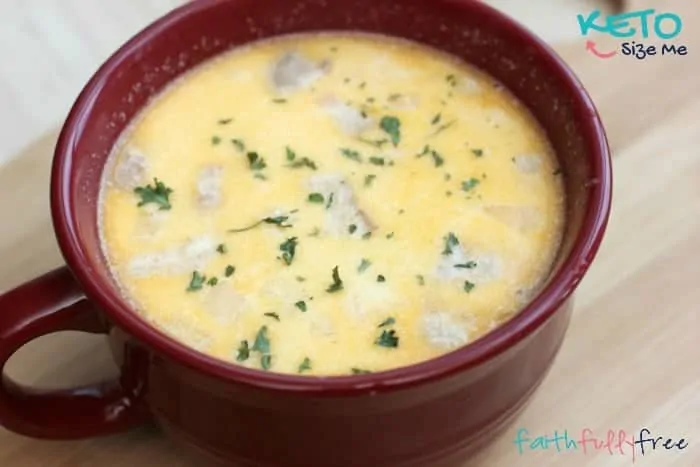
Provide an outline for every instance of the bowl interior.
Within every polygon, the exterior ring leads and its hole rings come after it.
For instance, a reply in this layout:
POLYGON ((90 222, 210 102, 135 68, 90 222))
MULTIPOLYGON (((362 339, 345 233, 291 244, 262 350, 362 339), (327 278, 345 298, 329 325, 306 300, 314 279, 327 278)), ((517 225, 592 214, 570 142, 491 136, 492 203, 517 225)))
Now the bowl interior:
MULTIPOLYGON (((103 296, 102 304, 127 308, 113 285, 101 251, 97 223, 99 183, 104 163, 120 134, 143 106, 177 76, 220 52, 251 41, 276 35, 324 30, 359 30, 396 36, 424 43, 455 55, 479 67, 499 80, 527 105, 545 129, 559 157, 568 197, 566 234, 551 279, 564 264, 571 265, 572 250, 579 250, 574 266, 584 272, 598 244, 583 247, 581 238, 602 234, 601 217, 607 217, 608 187, 599 188, 609 182, 606 165, 607 147, 595 110, 576 80, 546 46, 509 20, 482 3, 452 0, 346 0, 342 2, 327 0, 201 0, 186 5, 150 26, 116 53, 98 72, 86 88, 71 112, 57 149, 53 177, 53 212, 59 240, 69 265, 80 272, 78 278, 88 290, 103 296)), ((521 314, 535 311, 526 308, 521 314)))

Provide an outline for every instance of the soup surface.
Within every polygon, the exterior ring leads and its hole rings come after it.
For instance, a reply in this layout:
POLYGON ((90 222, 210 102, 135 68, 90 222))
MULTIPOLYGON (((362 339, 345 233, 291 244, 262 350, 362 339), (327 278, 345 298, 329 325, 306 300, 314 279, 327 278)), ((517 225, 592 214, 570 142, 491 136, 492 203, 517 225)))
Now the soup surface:
POLYGON ((419 45, 382 36, 326 33, 283 37, 237 49, 191 71, 151 103, 126 131, 105 169, 100 207, 104 251, 122 291, 144 318, 176 339, 204 353, 251 368, 307 375, 337 375, 380 371, 427 360, 474 341, 516 313, 548 275, 563 231, 563 186, 555 158, 546 137, 526 109, 493 79, 445 54, 419 45))

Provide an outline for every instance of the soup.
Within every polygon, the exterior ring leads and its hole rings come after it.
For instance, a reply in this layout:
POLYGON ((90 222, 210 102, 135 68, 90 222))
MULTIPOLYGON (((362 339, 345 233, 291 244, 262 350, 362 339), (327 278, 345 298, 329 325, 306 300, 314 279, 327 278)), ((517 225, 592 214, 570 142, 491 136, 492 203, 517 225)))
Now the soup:
POLYGON ((105 167, 100 203, 100 219, 104 253, 124 296, 149 323, 188 346, 231 363, 274 372, 324 376, 377 372, 428 360, 474 341, 517 313, 548 276, 563 232, 563 186, 555 157, 545 135, 528 111, 495 80, 450 56, 418 44, 376 35, 328 33, 280 37, 235 49, 186 74, 149 105, 124 134, 105 167))

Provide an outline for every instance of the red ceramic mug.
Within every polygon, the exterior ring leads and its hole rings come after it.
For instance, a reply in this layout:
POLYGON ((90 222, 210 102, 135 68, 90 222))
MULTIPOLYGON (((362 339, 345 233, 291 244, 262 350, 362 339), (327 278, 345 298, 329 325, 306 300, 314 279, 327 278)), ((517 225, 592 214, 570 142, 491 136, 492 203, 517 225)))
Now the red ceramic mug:
POLYGON ((8 429, 32 437, 59 439, 81 438, 113 433, 154 419, 173 439, 227 464, 270 467, 451 467, 461 465, 469 452, 509 424, 542 381, 562 343, 571 313, 571 295, 595 256, 607 223, 611 199, 611 161, 605 134, 593 104, 575 76, 547 45, 514 21, 478 1, 461 0, 199 0, 179 8, 145 29, 113 55, 88 83, 68 116, 56 148, 52 175, 51 206, 56 235, 67 265, 0 296, 0 368, 25 342, 62 329, 106 334, 122 374, 118 381, 57 392, 41 392, 21 386, 4 377, 0 386, 0 423, 8 429), (167 337, 137 316, 120 295, 111 278, 100 247, 96 218, 100 176, 113 144, 133 116, 175 77, 228 48, 272 35, 318 30, 363 30, 407 38, 440 48, 480 67, 509 87, 533 112, 547 132, 560 159, 568 195, 566 232, 557 263, 547 285, 527 307, 506 324, 470 345, 430 361, 376 374, 321 378, 275 374, 239 367, 204 355, 167 337))

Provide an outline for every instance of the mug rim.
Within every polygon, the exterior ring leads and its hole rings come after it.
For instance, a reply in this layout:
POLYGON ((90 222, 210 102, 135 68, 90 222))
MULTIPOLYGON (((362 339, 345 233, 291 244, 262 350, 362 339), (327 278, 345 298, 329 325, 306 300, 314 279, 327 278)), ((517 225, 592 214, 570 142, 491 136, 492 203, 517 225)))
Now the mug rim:
POLYGON ((86 112, 101 91, 105 81, 140 47, 189 16, 217 6, 221 0, 201 0, 187 3, 167 13, 135 35, 108 58, 84 87, 72 108, 61 130, 55 150, 51 178, 51 213, 57 239, 65 260, 88 299, 96 304, 112 322, 142 343, 159 353, 189 368, 219 380, 271 390, 329 395, 347 395, 395 390, 442 379, 484 363, 514 346, 529 336, 550 318, 571 295, 588 269, 600 246, 610 213, 612 192, 612 173, 610 149, 600 116, 591 98, 573 71, 551 47, 527 28, 505 14, 482 2, 460 2, 460 6, 477 11, 479 15, 488 15, 497 28, 508 30, 529 46, 555 72, 569 91, 582 136, 590 146, 591 172, 595 183, 591 184, 588 207, 580 230, 569 254, 551 279, 527 305, 498 327, 471 343, 437 357, 406 366, 369 374, 314 377, 260 371, 237 365, 200 352, 170 337, 138 315, 119 294, 107 293, 116 286, 89 273, 92 264, 79 238, 76 220, 72 217, 70 187, 73 153, 86 112))

